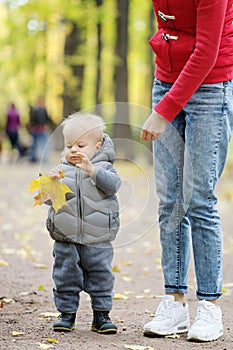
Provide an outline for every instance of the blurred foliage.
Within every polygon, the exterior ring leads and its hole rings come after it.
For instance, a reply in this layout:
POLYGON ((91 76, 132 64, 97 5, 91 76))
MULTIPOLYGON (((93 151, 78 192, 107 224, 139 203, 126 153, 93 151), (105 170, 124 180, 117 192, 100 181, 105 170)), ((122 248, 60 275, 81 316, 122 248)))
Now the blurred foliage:
MULTIPOLYGON (((2 88, 0 96, 0 121, 2 126, 5 119, 5 113, 9 102, 14 101, 19 109, 24 125, 28 119, 29 104, 34 104, 40 94, 45 96, 47 108, 53 120, 57 123, 64 117, 64 93, 80 100, 80 109, 84 109, 96 104, 97 54, 97 24, 101 22, 101 43, 102 49, 101 53, 100 100, 101 104, 114 102, 114 68, 118 63, 118 58, 115 54, 117 6, 117 0, 102 1, 101 6, 97 6, 98 1, 90 0, 71 0, 67 2, 60 0, 41 1, 37 0, 0 0, 0 17, 1 21, 0 34, 0 61, 1 67, 0 84, 2 88), (76 38, 76 51, 71 55, 65 56, 65 49, 67 45, 67 39, 72 32, 74 25, 77 25, 76 38), (77 89, 79 77, 73 74, 74 67, 83 67, 83 76, 81 90, 77 89)), ((151 87, 153 67, 153 60, 148 42, 151 31, 151 16, 152 6, 150 1, 144 2, 137 0, 131 0, 129 4, 128 25, 128 55, 127 53, 129 82, 128 90, 129 94, 128 101, 122 101, 150 108, 151 100, 151 87)), ((137 116, 138 120, 131 120, 132 123, 141 124, 144 119, 137 116)))

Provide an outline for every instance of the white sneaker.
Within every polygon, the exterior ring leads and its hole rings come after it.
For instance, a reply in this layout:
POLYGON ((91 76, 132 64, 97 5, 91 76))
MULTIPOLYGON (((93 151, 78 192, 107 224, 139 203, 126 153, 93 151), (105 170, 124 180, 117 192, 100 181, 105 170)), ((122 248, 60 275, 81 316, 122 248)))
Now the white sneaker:
POLYGON ((144 325, 144 335, 148 336, 159 335, 167 335, 175 333, 184 333, 188 331, 190 323, 189 321, 189 317, 188 304, 184 302, 185 303, 174 301, 174 297, 170 295, 163 296, 163 298, 158 307, 155 315, 152 321, 149 322, 144 325))
POLYGON ((217 339, 223 335, 222 314, 220 307, 216 305, 211 302, 204 300, 198 302, 196 319, 194 323, 190 329, 188 333, 188 340, 201 341, 205 342, 212 341, 217 339))

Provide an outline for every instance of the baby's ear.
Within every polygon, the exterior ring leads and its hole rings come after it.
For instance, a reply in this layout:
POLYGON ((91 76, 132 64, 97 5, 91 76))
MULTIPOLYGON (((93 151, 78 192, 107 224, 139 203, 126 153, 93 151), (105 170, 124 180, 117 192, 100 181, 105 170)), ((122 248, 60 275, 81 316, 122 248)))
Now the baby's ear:
POLYGON ((102 147, 102 141, 98 141, 100 142, 97 142, 96 146, 98 150, 99 149, 102 147))

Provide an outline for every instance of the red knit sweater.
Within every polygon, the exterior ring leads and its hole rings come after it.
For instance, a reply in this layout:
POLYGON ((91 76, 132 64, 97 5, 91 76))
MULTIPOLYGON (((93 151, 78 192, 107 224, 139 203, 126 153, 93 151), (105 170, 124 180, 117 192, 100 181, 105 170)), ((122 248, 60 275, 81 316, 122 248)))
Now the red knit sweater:
POLYGON ((158 31, 150 38, 150 43, 156 55, 156 67, 155 76, 159 79, 166 82, 174 83, 169 91, 154 108, 161 115, 169 121, 172 121, 177 114, 181 111, 199 86, 204 83, 214 83, 221 82, 233 79, 233 0, 152 0, 158 24, 158 31))

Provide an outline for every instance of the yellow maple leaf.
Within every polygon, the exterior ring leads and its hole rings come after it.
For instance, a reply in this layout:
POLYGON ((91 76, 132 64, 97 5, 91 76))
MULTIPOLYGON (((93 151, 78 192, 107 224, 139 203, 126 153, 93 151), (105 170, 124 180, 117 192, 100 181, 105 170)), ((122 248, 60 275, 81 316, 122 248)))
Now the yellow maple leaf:
MULTIPOLYGON (((39 178, 35 180, 31 180, 30 182, 30 186, 28 187, 27 191, 41 191, 33 198, 35 199, 34 206, 41 205, 45 202, 51 199, 52 205, 56 213, 63 205, 67 204, 66 203, 66 193, 71 192, 72 192, 69 187, 65 184, 60 182, 59 180, 53 179, 49 176, 44 174, 41 174, 39 178)), ((61 171, 61 177, 64 178, 64 171, 61 171)))

